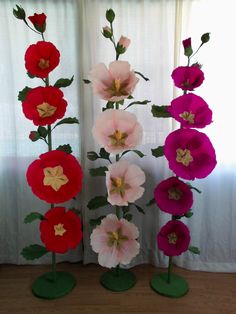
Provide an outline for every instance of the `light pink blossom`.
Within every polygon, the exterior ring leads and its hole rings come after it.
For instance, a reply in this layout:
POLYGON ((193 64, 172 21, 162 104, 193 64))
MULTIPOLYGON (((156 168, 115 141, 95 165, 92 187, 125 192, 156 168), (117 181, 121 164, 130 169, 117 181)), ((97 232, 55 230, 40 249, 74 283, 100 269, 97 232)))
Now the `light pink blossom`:
POLYGON ((108 153, 118 154, 126 150, 134 148, 141 143, 142 139, 143 130, 141 124, 137 120, 135 115, 127 111, 122 110, 108 109, 100 114, 97 118, 93 127, 92 132, 94 138, 108 153))
POLYGON ((140 248, 140 244, 135 240, 139 237, 139 232, 137 228, 134 224, 129 222, 123 218, 119 220, 114 214, 109 214, 102 220, 101 224, 94 229, 90 237, 91 243, 92 248, 94 252, 98 253, 98 261, 100 265, 109 268, 115 267, 119 264, 127 265, 139 252, 140 248))
POLYGON ((145 175, 139 166, 130 163, 126 161, 120 161, 115 163, 108 166, 108 171, 106 171, 106 184, 108 195, 107 201, 112 205, 125 206, 129 203, 133 203, 143 195, 145 189, 141 186, 145 181, 145 175))
POLYGON ((130 44, 131 40, 128 38, 124 36, 121 36, 118 42, 118 44, 124 48, 125 48, 126 51, 127 49, 130 44))
POLYGON ((139 80, 135 75, 134 71, 130 71, 130 64, 126 61, 114 61, 109 64, 109 68, 108 70, 104 63, 100 63, 94 67, 91 71, 89 75, 89 79, 91 80, 93 87, 94 94, 98 94, 100 98, 108 101, 117 102, 126 98, 133 93, 136 85, 139 80))

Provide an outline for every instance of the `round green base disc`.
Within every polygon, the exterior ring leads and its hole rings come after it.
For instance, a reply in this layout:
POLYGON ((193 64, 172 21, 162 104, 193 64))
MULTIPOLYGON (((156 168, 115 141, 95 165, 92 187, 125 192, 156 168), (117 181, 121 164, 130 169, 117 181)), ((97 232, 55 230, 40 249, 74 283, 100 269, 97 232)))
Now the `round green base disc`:
POLYGON ((155 275, 151 280, 150 285, 153 290, 160 294, 164 296, 176 298, 184 296, 187 292, 188 292, 189 288, 188 284, 185 279, 179 276, 172 273, 171 276, 171 281, 169 284, 167 281, 168 274, 166 273, 161 273, 163 274, 155 275))
POLYGON ((134 274, 130 271, 125 269, 120 269, 120 267, 117 271, 117 269, 113 269, 104 273, 101 277, 100 280, 101 285, 107 289, 113 291, 119 292, 127 290, 131 288, 135 285, 136 281, 136 278, 134 274))
POLYGON ((64 296, 70 292, 74 287, 76 284, 76 280, 70 273, 62 272, 56 272, 56 279, 54 282, 53 278, 53 274, 52 272, 48 272, 37 278, 34 282, 32 286, 32 291, 34 295, 40 298, 47 299, 56 299, 64 296))

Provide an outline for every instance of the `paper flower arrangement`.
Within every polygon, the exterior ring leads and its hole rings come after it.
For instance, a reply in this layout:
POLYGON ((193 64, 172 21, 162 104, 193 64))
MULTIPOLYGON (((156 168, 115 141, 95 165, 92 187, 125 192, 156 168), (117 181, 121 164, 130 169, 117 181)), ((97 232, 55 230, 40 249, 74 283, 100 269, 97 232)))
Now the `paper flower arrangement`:
POLYGON ((103 216, 90 220, 95 228, 92 233, 91 238, 91 244, 92 248, 98 255, 98 260, 99 264, 108 268, 117 268, 104 274, 101 279, 102 285, 111 290, 116 291, 121 291, 126 290, 134 285, 135 279, 132 273, 120 268, 120 264, 127 265, 139 252, 139 245, 137 240, 139 234, 136 226, 129 222, 132 218, 130 211, 131 205, 135 207, 138 211, 144 213, 143 209, 134 203, 141 198, 144 192, 145 175, 140 167, 123 159, 124 155, 132 151, 140 157, 144 157, 143 153, 135 149, 142 141, 143 130, 135 115, 125 110, 134 105, 144 105, 151 102, 147 100, 141 101, 132 101, 124 108, 125 101, 130 101, 130 100, 139 80, 137 74, 147 80, 142 74, 133 70, 129 62, 118 60, 120 55, 124 54, 130 44, 130 39, 122 35, 117 43, 115 40, 113 30, 113 22, 115 18, 115 12, 111 9, 106 11, 106 18, 110 25, 103 28, 103 36, 111 41, 115 49, 116 60, 110 63, 108 67, 102 63, 95 66, 90 72, 88 76, 89 80, 84 80, 85 83, 91 83, 93 91, 100 99, 107 101, 106 105, 102 109, 102 113, 96 118, 92 130, 93 138, 101 147, 99 154, 93 151, 88 152, 87 156, 89 160, 94 161, 100 159, 108 161, 109 165, 99 167, 90 169, 90 174, 94 176, 106 176, 106 184, 107 194, 94 197, 88 204, 88 209, 95 209, 109 204, 116 207, 111 211, 115 211, 116 215, 111 214, 106 217, 103 216))
POLYGON ((22 250, 22 255, 28 260, 32 260, 40 257, 49 252, 52 252, 52 272, 43 275, 34 282, 32 288, 33 293, 38 297, 52 299, 60 297, 68 293, 74 286, 76 282, 75 278, 70 274, 56 271, 56 253, 64 254, 70 249, 75 249, 79 244, 82 238, 81 222, 76 209, 67 210, 63 207, 55 207, 55 203, 63 203, 75 197, 80 191, 82 187, 82 170, 80 165, 76 158, 72 155, 70 144, 62 145, 53 150, 53 130, 60 125, 79 123, 77 118, 64 117, 67 107, 67 102, 61 89, 68 86, 72 83, 73 79, 59 79, 51 86, 48 75, 52 71, 59 65, 60 59, 60 53, 56 47, 50 42, 45 41, 44 37, 44 33, 46 29, 46 16, 44 13, 31 15, 26 19, 25 10, 17 5, 13 12, 16 18, 23 20, 28 27, 42 37, 42 41, 33 44, 28 47, 25 54, 25 66, 28 76, 33 79, 35 77, 43 81, 45 85, 33 88, 26 86, 23 90, 19 92, 18 98, 22 105, 23 112, 26 118, 32 121, 34 125, 38 126, 37 130, 30 132, 29 139, 34 142, 42 140, 47 144, 47 151, 42 154, 29 165, 26 176, 29 185, 36 196, 50 204, 50 208, 45 215, 37 212, 30 213, 25 219, 25 224, 37 220, 41 220, 40 225, 41 240, 45 246, 36 244, 28 246, 22 250), (34 29, 28 24, 28 20, 33 24, 34 29))
POLYGON ((176 68, 172 73, 172 77, 175 86, 183 90, 183 95, 172 100, 170 106, 152 106, 152 112, 154 117, 171 117, 180 123, 180 128, 174 131, 167 136, 164 145, 152 150, 152 154, 156 157, 165 156, 168 161, 170 169, 175 173, 176 177, 171 177, 160 182, 156 187, 154 193, 154 199, 159 209, 172 215, 172 219, 163 226, 157 235, 157 243, 158 247, 169 259, 168 273, 154 276, 151 281, 151 285, 154 290, 160 294, 172 297, 180 297, 187 293, 188 289, 188 284, 183 278, 171 273, 172 265, 172 257, 177 256, 188 250, 196 254, 200 253, 198 248, 190 245, 190 232, 188 228, 180 219, 184 217, 189 219, 193 214, 191 209, 193 202, 193 195, 191 190, 194 189, 200 192, 189 183, 183 182, 180 178, 191 180, 205 178, 212 172, 216 165, 216 157, 214 148, 207 135, 193 128, 204 128, 212 122, 212 111, 201 97, 187 91, 193 91, 203 83, 204 75, 200 65, 197 63, 190 65, 191 59, 201 47, 204 44, 209 41, 209 33, 202 34, 200 46, 194 54, 191 44, 191 37, 183 41, 184 52, 188 59, 187 66, 181 66, 176 68))

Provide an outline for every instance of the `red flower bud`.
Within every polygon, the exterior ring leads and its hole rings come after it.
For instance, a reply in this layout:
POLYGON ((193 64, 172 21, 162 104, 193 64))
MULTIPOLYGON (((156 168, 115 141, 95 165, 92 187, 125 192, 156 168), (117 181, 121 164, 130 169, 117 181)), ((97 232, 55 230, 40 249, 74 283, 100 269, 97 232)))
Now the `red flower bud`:
POLYGON ((29 139, 34 142, 35 141, 37 141, 40 137, 39 133, 36 131, 31 131, 29 135, 29 139))
POLYGON ((191 47, 191 37, 189 38, 182 41, 182 42, 184 49, 191 47))
POLYGON ((45 31, 46 27, 46 20, 47 16, 43 13, 39 14, 35 13, 34 14, 33 16, 29 16, 28 18, 32 23, 34 25, 35 29, 42 33, 45 31))

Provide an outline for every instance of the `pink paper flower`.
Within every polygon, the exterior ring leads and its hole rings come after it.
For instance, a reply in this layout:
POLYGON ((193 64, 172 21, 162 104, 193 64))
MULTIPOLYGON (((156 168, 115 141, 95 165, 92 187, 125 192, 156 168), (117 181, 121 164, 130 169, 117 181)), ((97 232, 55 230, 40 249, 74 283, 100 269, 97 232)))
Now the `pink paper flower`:
POLYGON ((190 210, 193 203, 193 195, 191 190, 189 186, 182 181, 175 177, 171 177, 163 181, 156 186, 154 193, 155 199, 158 207, 163 211, 172 215, 183 215, 190 210))
POLYGON ((187 90, 191 91, 200 86, 202 83, 204 79, 204 74, 198 66, 181 66, 179 67, 178 67, 173 71, 171 76, 174 81, 175 86, 180 88, 183 90, 187 90))
POLYGON ((212 122, 212 112, 209 108, 206 102, 200 97, 192 93, 189 93, 176 98, 171 102, 171 106, 168 107, 168 110, 174 119, 181 123, 181 127, 190 128, 203 128, 212 122))
POLYGON ((130 70, 130 64, 126 61, 114 61, 109 64, 109 69, 102 63, 99 64, 90 72, 89 77, 93 85, 94 93, 98 94, 100 98, 108 101, 117 102, 126 98, 133 93, 135 87, 139 79, 136 77, 134 72, 130 70))
POLYGON ((167 224, 163 226, 157 236, 157 240, 158 248, 162 251, 163 251, 165 255, 170 256, 177 256, 184 252, 188 250, 189 245, 190 241, 190 233, 188 228, 185 224, 180 221, 176 220, 172 220, 168 222, 167 223, 167 224))
POLYGON ((94 252, 98 253, 98 261, 100 265, 106 267, 110 268, 115 267, 120 264, 127 265, 139 252, 140 246, 136 239, 138 238, 139 234, 137 227, 123 218, 119 220, 114 214, 110 214, 104 218, 99 226, 94 229, 90 237, 91 243, 92 248, 94 252))
POLYGON ((209 139, 205 134, 193 129, 178 129, 167 136, 164 147, 164 153, 169 163, 169 167, 176 175, 185 179, 193 180, 196 178, 204 178, 210 174, 216 165, 216 158, 215 151, 209 139))
POLYGON ((125 48, 126 51, 127 49, 130 44, 131 40, 129 38, 122 36, 121 36, 118 42, 118 44, 124 48, 125 48))
POLYGON ((108 153, 118 154, 128 149, 132 149, 141 143, 143 130, 135 115, 127 111, 122 110, 108 109, 100 114, 97 118, 94 126, 92 132, 94 138, 108 153))
POLYGON ((108 170, 106 173, 106 184, 108 195, 107 201, 112 205, 127 206, 129 202, 132 203, 134 202, 142 196, 144 192, 144 188, 140 186, 145 182, 145 175, 143 171, 137 165, 131 164, 126 161, 120 161, 115 163, 108 166, 108 170))

